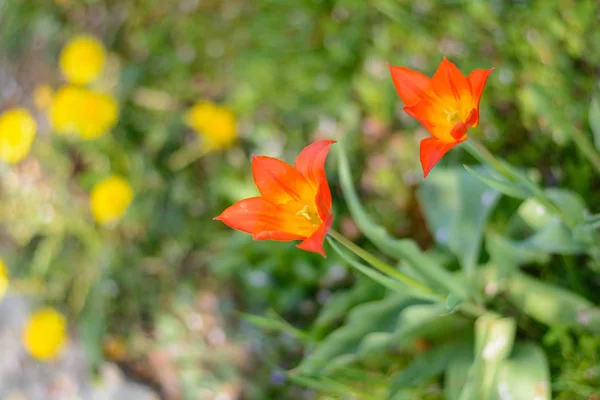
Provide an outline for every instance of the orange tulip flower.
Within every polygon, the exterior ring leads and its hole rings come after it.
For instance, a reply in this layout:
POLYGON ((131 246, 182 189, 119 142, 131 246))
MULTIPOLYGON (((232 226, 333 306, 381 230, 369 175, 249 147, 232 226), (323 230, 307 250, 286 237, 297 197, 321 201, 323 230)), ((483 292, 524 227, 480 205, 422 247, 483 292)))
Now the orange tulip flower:
POLYGON ((252 161, 252 172, 255 183, 262 196, 245 199, 234 204, 214 219, 221 221, 233 229, 252 234, 254 240, 269 240, 284 241, 303 240, 296 246, 302 250, 319 253, 324 257, 323 240, 332 224, 333 218, 331 212, 332 200, 324 168, 325 161, 330 147, 336 141, 328 140, 320 140, 306 147, 297 157, 294 166, 274 158, 263 156, 253 156, 252 161))
POLYGON ((420 159, 423 171, 425 177, 441 158, 453 147, 467 139, 466 133, 469 128, 477 126, 479 118, 479 106, 482 93, 489 74, 494 69, 482 70, 475 70, 467 77, 452 63, 445 58, 431 79, 421 73, 405 67, 389 66, 394 85, 399 96, 405 104, 404 109, 407 113, 416 119, 430 132, 433 137, 422 140, 420 147, 420 159))

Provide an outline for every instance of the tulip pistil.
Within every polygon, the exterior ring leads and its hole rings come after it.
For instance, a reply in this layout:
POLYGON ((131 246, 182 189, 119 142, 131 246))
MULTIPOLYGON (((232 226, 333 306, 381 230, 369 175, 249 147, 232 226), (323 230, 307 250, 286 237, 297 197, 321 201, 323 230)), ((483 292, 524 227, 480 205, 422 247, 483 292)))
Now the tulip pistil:
POLYGON ((446 116, 446 120, 451 124, 455 124, 459 122, 461 122, 461 120, 458 114, 458 111, 454 110, 445 110, 446 116))
POLYGON ((304 205, 304 207, 296 213, 296 215, 300 215, 307 219, 312 225, 320 225, 322 222, 321 218, 319 217, 318 212, 316 212, 309 207, 309 205, 304 205))

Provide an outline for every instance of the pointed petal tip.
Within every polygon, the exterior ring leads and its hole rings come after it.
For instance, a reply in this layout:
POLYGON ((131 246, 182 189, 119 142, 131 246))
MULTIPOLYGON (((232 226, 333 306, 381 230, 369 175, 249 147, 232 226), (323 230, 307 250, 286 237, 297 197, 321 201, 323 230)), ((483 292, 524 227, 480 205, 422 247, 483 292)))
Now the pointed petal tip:
POLYGON ((303 243, 296 244, 296 247, 304 251, 316 253, 320 255, 325 259, 327 258, 326 254, 322 246, 320 248, 316 248, 311 246, 303 246, 305 242, 301 242, 303 243))
POLYGON ((427 165, 422 163, 423 179, 426 179, 429 174, 435 165, 436 164, 431 165, 427 165))
POLYGON ((325 237, 331 226, 333 221, 333 215, 329 215, 326 220, 322 224, 311 236, 307 238, 302 242, 296 245, 299 249, 306 251, 317 253, 326 258, 325 252, 323 248, 323 244, 325 237))
POLYGON ((434 138, 428 138, 422 140, 420 143, 420 160, 424 176, 425 179, 429 173, 442 157, 452 148, 462 141, 447 142, 434 138))
POLYGON ((318 140, 311 144, 312 145, 306 146, 308 147, 317 143, 322 143, 326 145, 331 145, 337 143, 337 140, 329 139, 320 139, 322 140, 318 140))

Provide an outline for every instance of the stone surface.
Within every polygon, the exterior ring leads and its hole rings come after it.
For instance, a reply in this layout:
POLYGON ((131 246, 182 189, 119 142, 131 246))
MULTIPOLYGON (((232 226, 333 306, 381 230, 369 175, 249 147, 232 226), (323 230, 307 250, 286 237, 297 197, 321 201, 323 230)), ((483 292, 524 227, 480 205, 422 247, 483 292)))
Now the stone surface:
POLYGON ((117 365, 107 364, 103 366, 100 379, 92 381, 85 359, 84 351, 76 336, 72 334, 69 344, 58 360, 50 362, 41 362, 29 356, 21 343, 21 335, 31 309, 27 299, 13 294, 8 294, 0 300, 0 399, 9 400, 155 400, 159 398, 153 391, 142 385, 125 380, 117 365))

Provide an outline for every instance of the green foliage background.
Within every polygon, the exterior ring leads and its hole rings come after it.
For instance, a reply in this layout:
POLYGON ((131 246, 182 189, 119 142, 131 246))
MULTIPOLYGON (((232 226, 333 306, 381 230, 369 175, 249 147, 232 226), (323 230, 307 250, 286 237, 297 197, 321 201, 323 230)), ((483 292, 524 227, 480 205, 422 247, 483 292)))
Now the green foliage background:
POLYGON ((123 337, 128 353, 120 362, 124 369, 166 391, 147 361, 150 355, 179 345, 187 351, 168 356, 183 399, 208 398, 225 387, 234 387, 250 399, 347 398, 454 399, 464 395, 465 371, 477 351, 467 344, 489 328, 473 328, 472 320, 454 313, 440 323, 438 306, 403 294, 394 294, 357 273, 327 246, 328 260, 297 250, 292 244, 256 242, 211 220, 227 206, 255 191, 249 172, 249 156, 263 153, 290 161, 312 139, 326 137, 340 140, 351 158, 352 175, 342 187, 334 161, 328 165, 338 229, 373 251, 376 243, 341 196, 353 185, 367 213, 393 236, 413 239, 428 257, 451 271, 462 270, 491 308, 512 319, 504 325, 517 332, 510 366, 502 360, 492 367, 507 381, 530 373, 543 375, 546 363, 553 399, 592 399, 600 393, 598 328, 585 328, 597 315, 600 296, 598 237, 580 240, 552 226, 554 216, 539 217, 536 201, 505 196, 475 179, 460 164, 478 165, 468 153, 458 148, 448 154, 424 184, 418 167, 418 142, 426 132, 402 111, 385 63, 408 66, 431 75, 444 55, 464 70, 495 67, 483 95, 480 126, 475 133, 493 153, 526 172, 543 187, 570 189, 556 195, 577 218, 600 212, 600 176, 572 140, 582 137, 600 144, 598 89, 600 57, 600 4, 593 0, 526 1, 320 0, 309 1, 97 0, 58 2, 39 0, 7 0, 0 2, 0 66, 13 85, 0 88, 0 108, 30 104, 34 86, 41 83, 60 84, 57 59, 61 46, 75 34, 86 32, 99 36, 112 54, 108 75, 119 97, 121 118, 113 132, 94 143, 61 138, 41 129, 28 162, 13 168, 2 166, 1 251, 14 279, 22 280, 40 302, 51 303, 67 313, 78 328, 94 366, 101 361, 106 337, 123 337), (172 170, 168 160, 178 150, 198 143, 181 121, 186 107, 204 98, 229 106, 238 117, 241 139, 231 150, 207 155, 181 170, 172 170), (123 174, 131 180, 136 196, 124 220, 113 230, 95 226, 87 208, 87 194, 94 183, 110 172, 123 174), (217 346, 206 329, 196 329, 188 321, 201 315, 225 333, 225 344, 217 346), (563 313, 549 313, 546 306, 554 301, 563 313), (290 368, 304 373, 284 377, 290 368), (593 314, 578 315, 583 306, 593 314), (318 361, 332 363, 323 370, 318 361))

